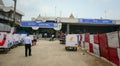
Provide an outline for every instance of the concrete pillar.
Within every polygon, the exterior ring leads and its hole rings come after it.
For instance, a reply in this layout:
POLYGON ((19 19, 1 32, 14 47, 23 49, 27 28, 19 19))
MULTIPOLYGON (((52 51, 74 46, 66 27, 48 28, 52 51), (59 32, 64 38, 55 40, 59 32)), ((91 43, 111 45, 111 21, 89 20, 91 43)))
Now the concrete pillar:
POLYGON ((58 31, 56 31, 56 38, 58 38, 58 31))
POLYGON ((67 34, 70 34, 70 26, 71 25, 67 24, 67 34))

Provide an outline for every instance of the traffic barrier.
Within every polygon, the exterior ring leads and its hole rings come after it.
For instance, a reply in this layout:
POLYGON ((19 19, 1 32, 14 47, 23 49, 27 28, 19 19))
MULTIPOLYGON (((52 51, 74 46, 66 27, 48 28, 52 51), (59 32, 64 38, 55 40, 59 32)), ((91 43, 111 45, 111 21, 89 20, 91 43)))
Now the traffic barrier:
POLYGON ((80 34, 83 36, 81 38, 83 39, 80 41, 85 41, 85 34, 80 34))
POLYGON ((118 32, 116 31, 117 32, 113 32, 105 34, 96 34, 92 35, 94 34, 90 35, 89 33, 83 34, 82 35, 82 40, 80 40, 81 42, 81 47, 90 52, 95 54, 96 55, 103 57, 109 61, 110 61, 115 64, 119 66, 120 66, 120 50, 119 46, 120 48, 119 44, 120 46, 119 41, 120 39, 118 37, 118 32))
POLYGON ((108 48, 104 47, 105 46, 100 46, 100 56, 101 56, 107 59, 108 61, 109 59, 109 53, 108 48))
POLYGON ((95 44, 99 44, 99 34, 94 34, 94 42, 95 44))
POLYGON ((90 37, 89 33, 86 33, 85 36, 85 42, 91 43, 90 42, 90 37))
POLYGON ((79 41, 82 41, 82 35, 80 33, 79 37, 79 41))
POLYGON ((117 50, 119 61, 119 66, 120 66, 120 48, 117 48, 117 50))
POLYGON ((89 50, 91 53, 95 53, 93 51, 93 44, 91 43, 89 43, 89 50))
POLYGON ((89 43, 87 42, 85 42, 85 50, 89 51, 90 47, 89 49, 89 43))
POLYGON ((114 64, 119 65, 119 60, 117 48, 109 48, 109 54, 110 58, 109 58, 111 62, 116 63, 114 64))
POLYGON ((99 57, 100 55, 99 44, 93 44, 93 50, 94 54, 98 55, 99 57))
POLYGON ((83 41, 81 41, 81 46, 83 50, 85 47, 85 42, 83 41))
POLYGON ((79 41, 78 41, 80 46, 81 46, 82 36, 80 33, 79 37, 79 41))
POLYGON ((99 38, 100 46, 107 47, 108 47, 107 36, 106 34, 99 34, 99 38))
POLYGON ((94 41, 94 35, 90 35, 90 43, 92 43, 93 45, 94 41))
POLYGON ((115 32, 107 33, 108 41, 108 47, 115 48, 119 48, 120 46, 119 45, 118 32, 117 31, 115 32))

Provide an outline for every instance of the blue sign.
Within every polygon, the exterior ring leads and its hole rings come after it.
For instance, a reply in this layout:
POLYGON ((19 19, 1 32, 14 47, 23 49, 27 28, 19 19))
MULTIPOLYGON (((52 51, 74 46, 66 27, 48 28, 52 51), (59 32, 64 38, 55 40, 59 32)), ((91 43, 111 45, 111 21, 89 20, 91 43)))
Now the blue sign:
POLYGON ((114 20, 107 20, 95 19, 78 19, 78 21, 84 23, 97 24, 116 24, 116 21, 114 20))
POLYGON ((39 22, 22 22, 21 25, 23 27, 34 27, 47 28, 52 28, 57 27, 57 23, 51 23, 39 22))

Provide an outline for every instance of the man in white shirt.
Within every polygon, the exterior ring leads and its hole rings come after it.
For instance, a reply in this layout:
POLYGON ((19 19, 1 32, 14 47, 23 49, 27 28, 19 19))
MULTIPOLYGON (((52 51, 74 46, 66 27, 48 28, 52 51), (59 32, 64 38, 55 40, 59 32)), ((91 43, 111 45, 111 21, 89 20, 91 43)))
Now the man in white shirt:
POLYGON ((52 34, 52 40, 54 40, 54 34, 52 34))
POLYGON ((29 34, 26 34, 28 35, 24 38, 25 50, 25 55, 27 58, 28 49, 29 51, 29 56, 31 56, 31 52, 32 40, 29 36, 29 34))

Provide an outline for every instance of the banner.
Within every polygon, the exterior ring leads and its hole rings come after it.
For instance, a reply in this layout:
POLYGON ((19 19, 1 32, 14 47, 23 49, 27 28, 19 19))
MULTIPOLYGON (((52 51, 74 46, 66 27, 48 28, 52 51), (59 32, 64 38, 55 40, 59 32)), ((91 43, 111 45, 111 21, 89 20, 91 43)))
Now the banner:
POLYGON ((116 24, 116 21, 114 20, 108 20, 96 19, 78 19, 78 22, 91 24, 116 24))
POLYGON ((47 28, 53 28, 57 27, 57 23, 51 23, 39 22, 22 22, 21 25, 23 27, 34 27, 47 28))

